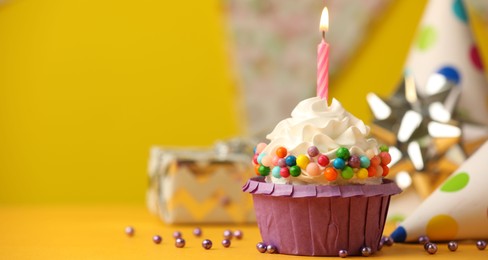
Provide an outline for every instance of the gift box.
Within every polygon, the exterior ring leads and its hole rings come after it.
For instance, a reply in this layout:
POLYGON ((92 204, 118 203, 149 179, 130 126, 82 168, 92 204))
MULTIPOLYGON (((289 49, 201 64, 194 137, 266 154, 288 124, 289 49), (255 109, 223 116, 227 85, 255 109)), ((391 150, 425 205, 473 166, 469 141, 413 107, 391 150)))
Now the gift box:
POLYGON ((149 170, 149 188, 147 194, 147 204, 151 212, 159 216, 164 222, 172 224, 209 223, 243 223, 256 222, 251 198, 242 193, 241 188, 253 174, 250 154, 252 154, 243 141, 219 142, 212 148, 154 147, 150 149, 149 170))

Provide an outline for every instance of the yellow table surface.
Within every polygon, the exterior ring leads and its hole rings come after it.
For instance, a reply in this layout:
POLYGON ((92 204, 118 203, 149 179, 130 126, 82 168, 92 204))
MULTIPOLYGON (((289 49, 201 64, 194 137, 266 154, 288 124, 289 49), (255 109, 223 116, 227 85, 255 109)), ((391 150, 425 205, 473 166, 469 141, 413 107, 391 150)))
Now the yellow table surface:
MULTIPOLYGON (((198 239, 191 234, 195 225, 180 226, 163 224, 158 218, 150 214, 144 206, 129 206, 123 205, 113 206, 100 205, 92 206, 0 206, 0 259, 178 259, 297 259, 306 257, 280 255, 261 254, 255 248, 256 243, 260 241, 259 231, 256 225, 202 225, 203 236, 198 239), (224 248, 221 244, 222 234, 225 229, 241 229, 245 235, 242 240, 233 240, 230 248, 224 248), (186 241, 186 248, 180 249, 175 247, 172 233, 177 230, 181 231, 186 241), (211 250, 204 250, 201 246, 201 240, 207 237, 213 241, 213 246, 211 250), (132 238, 125 235, 124 228, 131 224, 135 229, 135 234, 132 238), (157 245, 152 242, 152 237, 155 233, 163 236, 163 242, 157 245)), ((488 250, 481 251, 477 249, 473 242, 460 244, 457 252, 449 252, 445 244, 439 244, 439 249, 436 255, 428 255, 420 245, 404 244, 396 244, 391 247, 385 247, 372 257, 386 259, 456 259, 488 259, 488 250)), ((387 231, 392 229, 388 226, 387 231)))

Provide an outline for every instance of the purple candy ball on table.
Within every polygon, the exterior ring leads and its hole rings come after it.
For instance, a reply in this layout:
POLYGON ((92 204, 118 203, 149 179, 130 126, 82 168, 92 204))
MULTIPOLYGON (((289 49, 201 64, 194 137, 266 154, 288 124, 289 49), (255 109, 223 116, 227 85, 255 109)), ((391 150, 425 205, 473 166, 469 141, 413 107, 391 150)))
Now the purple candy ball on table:
POLYGON ((234 230, 233 236, 237 239, 239 240, 243 238, 243 232, 240 230, 236 230, 235 232, 234 230))
POLYGON ((453 252, 457 250, 458 246, 457 242, 453 241, 449 241, 447 245, 449 250, 453 252))
POLYGON ((272 245, 268 245, 266 248, 267 253, 273 254, 277 253, 277 249, 276 246, 272 245))
POLYGON ((383 245, 390 246, 392 246, 394 243, 393 239, 391 237, 387 236, 383 236, 381 240, 383 243, 383 245))
POLYGON ((226 248, 227 248, 231 245, 231 241, 228 239, 223 239, 222 241, 222 245, 226 248))
POLYGON ((175 239, 180 238, 182 238, 182 233, 178 231, 175 231, 173 234, 173 236, 175 239))
POLYGON ((427 243, 426 243, 424 247, 426 251, 430 254, 435 254, 437 251, 437 245, 433 243, 429 242, 427 243))
POLYGON ((363 247, 361 250, 362 256, 368 257, 369 256, 372 254, 372 249, 369 247, 363 247))
POLYGON ((175 246, 178 248, 183 248, 185 246, 186 242, 183 238, 177 238, 175 241, 175 246))
POLYGON ((201 229, 197 227, 197 229, 196 227, 193 231, 193 233, 196 237, 200 237, 202 234, 202 233, 201 229))
POLYGON ((429 242, 430 242, 430 239, 426 236, 421 236, 418 238, 418 242, 423 245, 424 245, 429 242))
POLYGON ((257 243, 256 247, 259 252, 261 253, 265 253, 267 249, 267 246, 262 242, 258 242, 260 243, 257 243))
POLYGON ((154 235, 152 239, 155 244, 160 244, 162 241, 162 237, 158 235, 154 235))
POLYGON ((132 237, 134 235, 135 231, 133 227, 132 226, 128 226, 125 228, 125 232, 128 236, 132 237))
POLYGON ((226 239, 232 239, 233 235, 232 231, 230 230, 225 230, 223 233, 223 237, 226 239))
POLYGON ((341 249, 338 253, 339 257, 344 258, 348 256, 348 254, 347 250, 341 249))
POLYGON ((212 245, 212 244, 211 240, 207 239, 204 239, 202 242, 202 247, 207 250, 210 249, 211 249, 212 245))
POLYGON ((478 240, 476 243, 477 248, 480 250, 485 250, 486 246, 487 246, 487 242, 483 240, 478 240))

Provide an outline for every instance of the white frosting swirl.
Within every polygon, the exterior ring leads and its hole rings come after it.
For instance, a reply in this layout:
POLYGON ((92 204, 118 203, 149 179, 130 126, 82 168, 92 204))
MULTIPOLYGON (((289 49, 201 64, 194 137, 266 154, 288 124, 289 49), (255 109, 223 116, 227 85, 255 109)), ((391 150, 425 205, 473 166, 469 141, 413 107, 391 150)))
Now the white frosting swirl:
MULTIPOLYGON (((333 99, 330 107, 325 100, 318 97, 314 97, 302 101, 298 104, 291 114, 291 118, 280 121, 275 128, 266 138, 271 141, 262 152, 269 155, 275 154, 277 147, 285 147, 289 153, 297 156, 303 154, 307 155, 307 149, 311 146, 316 146, 322 154, 326 155, 332 160, 336 158, 336 150, 341 147, 346 147, 350 152, 350 154, 361 155, 366 155, 366 151, 371 150, 374 154, 378 154, 377 144, 376 140, 367 138, 370 130, 363 122, 345 110, 339 101, 333 99)), ((308 183, 321 184, 330 184, 322 175, 318 176, 311 176, 303 169, 301 175, 297 177, 281 178, 275 178, 270 175, 266 179, 275 183, 281 183, 304 184, 308 183)), ((348 180, 339 179, 332 184, 362 183, 373 184, 378 184, 382 182, 381 177, 377 177, 362 179, 354 177, 348 180)))

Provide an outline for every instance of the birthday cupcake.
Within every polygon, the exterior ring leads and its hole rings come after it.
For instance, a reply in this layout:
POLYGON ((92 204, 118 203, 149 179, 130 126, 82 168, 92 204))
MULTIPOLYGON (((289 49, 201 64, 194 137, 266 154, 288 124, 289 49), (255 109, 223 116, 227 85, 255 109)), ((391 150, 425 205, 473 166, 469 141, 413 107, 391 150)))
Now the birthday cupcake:
POLYGON ((377 251, 382 234, 391 195, 402 192, 395 183, 384 178, 389 172, 388 164, 391 159, 386 146, 378 146, 376 140, 368 138, 369 128, 363 122, 347 112, 337 100, 333 99, 329 107, 325 98, 313 97, 300 102, 293 111, 290 118, 281 121, 267 137, 271 141, 267 144, 261 143, 257 145, 253 161, 257 177, 251 179, 243 186, 243 190, 252 194, 258 226, 264 243, 275 247, 279 253, 296 255, 327 256, 372 254, 377 251))

